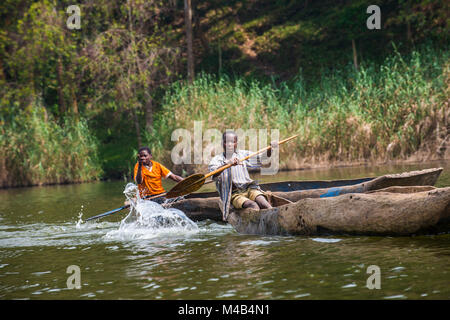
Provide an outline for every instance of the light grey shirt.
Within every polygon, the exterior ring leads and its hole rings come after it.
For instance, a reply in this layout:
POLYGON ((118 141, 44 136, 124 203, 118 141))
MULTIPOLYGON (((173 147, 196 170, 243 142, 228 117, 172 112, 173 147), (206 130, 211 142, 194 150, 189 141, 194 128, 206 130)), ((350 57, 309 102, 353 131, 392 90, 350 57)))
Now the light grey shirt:
MULTIPOLYGON (((241 189, 246 189, 249 184, 253 182, 249 175, 247 167, 249 166, 252 167, 248 159, 241 164, 231 167, 232 182, 235 187, 241 189)), ((214 157, 211 161, 209 165, 210 172, 215 170, 224 165, 226 161, 225 156, 221 154, 214 157)), ((234 152, 230 159, 235 159, 233 158, 241 159, 251 154, 251 152, 246 150, 238 150, 234 152)))
MULTIPOLYGON (((228 216, 231 196, 233 186, 240 189, 245 189, 255 181, 250 178, 247 167, 260 167, 261 163, 259 157, 256 156, 244 161, 240 164, 224 170, 219 176, 213 178, 216 182, 216 186, 221 200, 220 207, 223 214, 223 220, 226 221, 228 216)), ((214 157, 209 164, 209 171, 211 172, 226 164, 226 160, 223 153, 214 157)), ((253 152, 246 150, 237 150, 233 154, 230 159, 237 158, 242 159, 251 154, 253 152)))

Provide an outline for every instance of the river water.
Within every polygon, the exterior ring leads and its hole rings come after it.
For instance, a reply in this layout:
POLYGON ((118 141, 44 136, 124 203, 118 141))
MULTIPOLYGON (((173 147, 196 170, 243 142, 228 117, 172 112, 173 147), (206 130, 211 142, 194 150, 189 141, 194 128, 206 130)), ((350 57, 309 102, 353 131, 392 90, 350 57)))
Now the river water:
MULTIPOLYGON (((120 224, 127 214, 126 210, 95 222, 79 224, 79 216, 85 218, 123 206, 125 181, 67 185, 0 190, 0 299, 326 299, 450 299, 450 232, 446 234, 406 237, 342 236, 316 237, 293 237, 239 235, 230 225, 212 221, 197 222, 194 229, 177 228, 164 230, 139 228, 122 230, 120 224), (380 289, 368 289, 366 285, 370 275, 367 270, 370 265, 378 265, 380 272, 380 289), (67 284, 74 284, 72 271, 69 266, 79 267, 81 289, 69 289, 67 284)), ((450 162, 431 162, 425 164, 346 168, 281 172, 274 176, 253 176, 261 182, 284 180, 324 180, 366 177, 443 166, 444 170, 437 183, 438 187, 450 186, 450 162)), ((167 182, 164 187, 169 188, 174 184, 167 182)), ((202 191, 215 187, 208 185, 202 191)))

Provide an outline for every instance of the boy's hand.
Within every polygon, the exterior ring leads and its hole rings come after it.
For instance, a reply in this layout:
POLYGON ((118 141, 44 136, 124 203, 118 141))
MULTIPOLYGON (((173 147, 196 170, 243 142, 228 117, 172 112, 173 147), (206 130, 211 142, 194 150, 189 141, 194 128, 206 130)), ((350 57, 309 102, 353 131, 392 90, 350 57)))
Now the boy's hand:
POLYGON ((226 164, 232 164, 232 166, 239 165, 240 163, 239 159, 235 158, 232 159, 227 161, 226 160, 226 164))

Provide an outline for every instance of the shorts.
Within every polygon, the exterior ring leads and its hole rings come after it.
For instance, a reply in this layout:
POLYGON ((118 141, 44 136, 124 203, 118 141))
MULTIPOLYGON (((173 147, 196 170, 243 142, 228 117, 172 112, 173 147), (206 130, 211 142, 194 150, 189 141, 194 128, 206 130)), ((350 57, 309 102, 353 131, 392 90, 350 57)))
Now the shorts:
POLYGON ((250 200, 255 201, 256 197, 260 196, 258 195, 263 195, 266 199, 267 201, 267 196, 260 189, 254 188, 249 188, 243 191, 239 190, 235 192, 232 193, 231 200, 231 204, 232 204, 234 208, 238 209, 243 208, 243 205, 245 201, 250 200))

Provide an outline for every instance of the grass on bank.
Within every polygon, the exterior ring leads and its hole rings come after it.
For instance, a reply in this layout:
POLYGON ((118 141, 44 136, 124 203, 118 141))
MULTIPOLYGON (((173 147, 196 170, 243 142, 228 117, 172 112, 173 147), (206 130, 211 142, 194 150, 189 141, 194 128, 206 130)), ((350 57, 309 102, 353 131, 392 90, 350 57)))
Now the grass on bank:
POLYGON ((376 161, 391 159, 405 159, 418 151, 425 151, 428 159, 441 156, 436 148, 446 139, 450 114, 449 107, 450 54, 448 50, 425 47, 406 58, 397 53, 387 59, 380 65, 370 63, 363 65, 356 72, 351 64, 344 68, 322 73, 320 81, 308 84, 300 74, 293 80, 277 84, 239 78, 232 78, 225 75, 218 77, 206 74, 198 75, 191 87, 181 83, 175 84, 165 95, 162 112, 158 116, 156 134, 150 140, 156 143, 156 156, 170 163, 170 151, 175 143, 170 141, 171 133, 177 128, 185 128, 193 132, 193 121, 203 121, 203 130, 214 128, 222 131, 228 128, 256 128, 279 129, 281 138, 299 132, 302 136, 284 150, 281 159, 283 167, 296 168, 316 163, 376 161))
POLYGON ((63 124, 58 124, 54 119, 50 118, 43 107, 38 103, 29 111, 22 111, 13 116, 0 118, 1 127, 0 138, 0 187, 8 187, 79 182, 91 181, 98 178, 102 172, 97 153, 98 145, 97 141, 90 131, 86 120, 68 117, 64 119, 63 124))
MULTIPOLYGON (((380 64, 364 64, 357 72, 351 66, 321 73, 320 81, 314 83, 308 82, 300 74, 290 81, 278 83, 258 81, 254 79, 200 74, 190 87, 179 81, 168 89, 162 101, 161 111, 155 114, 154 129, 152 134, 143 132, 143 142, 152 148, 155 159, 175 170, 171 158, 171 151, 175 144, 170 138, 175 129, 183 128, 193 132, 193 121, 203 121, 203 130, 212 129, 278 129, 282 138, 299 132, 301 136, 281 149, 281 168, 303 168, 317 164, 327 164, 398 159, 405 159, 421 151, 427 159, 440 158, 449 134, 450 112, 449 103, 450 63, 448 50, 427 47, 404 58, 397 53, 380 64)), ((100 178, 130 176, 135 160, 136 141, 132 125, 121 120, 118 124, 106 121, 111 131, 110 135, 96 136, 100 128, 94 128, 95 122, 89 122, 81 117, 78 121, 69 117, 62 121, 57 121, 47 114, 41 103, 35 102, 31 108, 5 116, 0 114, 0 187, 89 181, 100 178)))

